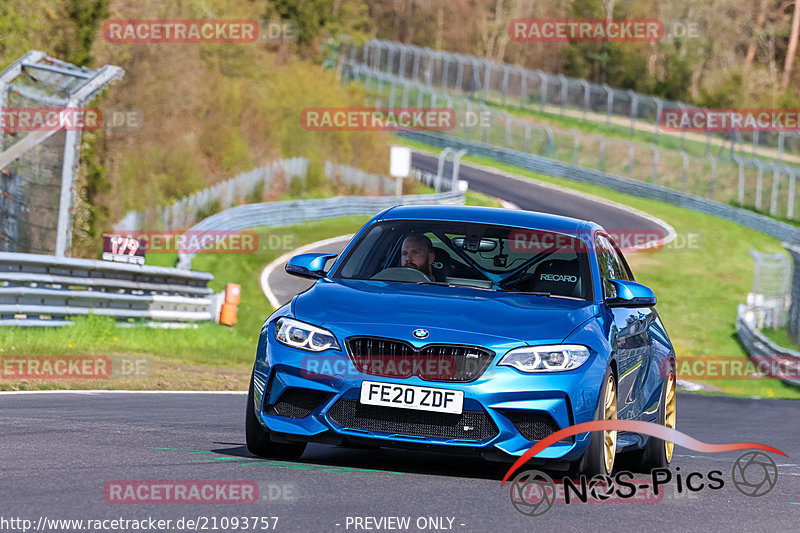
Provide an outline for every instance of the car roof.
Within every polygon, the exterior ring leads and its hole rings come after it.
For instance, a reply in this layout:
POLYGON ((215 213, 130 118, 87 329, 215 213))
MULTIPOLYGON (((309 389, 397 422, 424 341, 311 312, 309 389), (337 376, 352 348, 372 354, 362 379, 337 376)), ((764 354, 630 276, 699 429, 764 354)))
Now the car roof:
POLYGON ((425 220, 471 222, 478 223, 504 225, 532 229, 552 231, 569 235, 584 235, 604 228, 593 222, 546 213, 513 209, 473 206, 433 205, 409 206, 400 205, 389 209, 380 214, 374 221, 403 220, 425 220))

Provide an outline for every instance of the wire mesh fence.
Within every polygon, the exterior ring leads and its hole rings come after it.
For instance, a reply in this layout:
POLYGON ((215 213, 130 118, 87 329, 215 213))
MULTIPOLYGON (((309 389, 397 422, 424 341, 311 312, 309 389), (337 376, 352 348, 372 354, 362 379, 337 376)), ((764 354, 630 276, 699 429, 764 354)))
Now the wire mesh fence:
POLYGON ((747 315, 749 322, 760 329, 765 327, 776 329, 786 326, 791 298, 790 290, 791 268, 789 259, 783 254, 766 254, 750 249, 750 254, 754 261, 754 269, 752 290, 748 295, 744 311, 747 315))
POLYGON ((82 129, 102 126, 101 115, 88 124, 85 106, 110 83, 125 75, 121 68, 108 65, 96 70, 79 67, 48 56, 38 51, 31 51, 0 73, 0 251, 46 253, 61 256, 69 255, 71 242, 73 205, 82 129))
MULTIPOLYGON (((350 47, 345 55, 349 61, 428 86, 458 93, 483 102, 596 122, 608 129, 627 130, 630 135, 642 135, 651 142, 659 143, 664 137, 660 122, 661 111, 689 107, 685 103, 593 83, 584 80, 487 60, 483 58, 382 40, 371 40, 362 48, 350 47)), ((785 155, 800 163, 800 130, 781 132, 755 132, 739 131, 728 134, 693 135, 683 132, 680 137, 682 143, 689 137, 704 143, 706 154, 712 149, 712 145, 720 146, 727 142, 734 144, 749 145, 754 152, 768 150, 780 161, 785 155)))
POLYGON ((456 121, 447 133, 451 137, 545 157, 638 181, 645 182, 724 203, 749 208, 780 219, 798 219, 796 183, 800 168, 763 159, 733 148, 733 144, 710 147, 680 138, 674 138, 657 144, 642 138, 591 133, 518 115, 512 110, 498 108, 464 94, 451 94, 415 80, 379 70, 348 58, 343 61, 343 82, 356 81, 362 83, 372 96, 376 108, 389 109, 413 107, 446 107, 454 110, 456 121))

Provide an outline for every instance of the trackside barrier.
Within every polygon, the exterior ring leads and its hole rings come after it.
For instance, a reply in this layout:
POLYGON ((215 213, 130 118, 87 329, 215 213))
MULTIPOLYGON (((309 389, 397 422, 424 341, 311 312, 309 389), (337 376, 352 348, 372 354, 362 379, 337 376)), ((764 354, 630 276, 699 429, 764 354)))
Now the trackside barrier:
MULTIPOLYGON (((188 232, 221 231, 239 231, 260 226, 283 227, 310 221, 346 216, 372 216, 384 209, 397 205, 453 204, 462 206, 465 201, 465 190, 460 189, 444 193, 416 195, 365 197, 354 196, 309 200, 262 203, 245 205, 234 207, 205 219, 188 230, 188 232)), ((179 253, 178 268, 190 269, 194 253, 179 253)))
POLYGON ((778 369, 777 376, 785 382, 795 386, 800 386, 800 374, 796 370, 800 368, 800 352, 784 348, 780 346, 765 336, 759 330, 755 322, 757 315, 749 305, 740 304, 736 322, 737 336, 751 358, 758 364, 770 369, 774 368, 778 369))
POLYGON ((144 319, 150 326, 171 327, 184 327, 192 323, 217 320, 218 296, 207 286, 214 276, 210 273, 151 266, 144 266, 85 259, 76 259, 24 253, 0 253, 0 326, 59 326, 72 324, 68 317, 91 314, 113 317, 117 319, 144 319))

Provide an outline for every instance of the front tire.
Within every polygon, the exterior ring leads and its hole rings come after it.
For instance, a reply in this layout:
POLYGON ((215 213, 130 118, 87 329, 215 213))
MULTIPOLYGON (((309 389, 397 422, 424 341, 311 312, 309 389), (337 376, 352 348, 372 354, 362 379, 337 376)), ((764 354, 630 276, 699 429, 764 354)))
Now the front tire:
POLYGON ((271 440, 268 432, 261 424, 256 415, 254 405, 254 381, 251 375, 245 415, 246 442, 248 451, 257 456, 265 458, 296 459, 301 457, 306 447, 306 443, 294 443, 290 444, 282 443, 277 443, 271 440))
MULTIPOLYGON (((590 477, 598 475, 610 476, 613 470, 616 454, 616 431, 605 431, 601 432, 590 432, 590 443, 577 465, 577 473, 590 477)), ((608 367, 603 378, 603 386, 600 392, 594 420, 617 420, 617 385, 616 378, 611 367, 608 367)))

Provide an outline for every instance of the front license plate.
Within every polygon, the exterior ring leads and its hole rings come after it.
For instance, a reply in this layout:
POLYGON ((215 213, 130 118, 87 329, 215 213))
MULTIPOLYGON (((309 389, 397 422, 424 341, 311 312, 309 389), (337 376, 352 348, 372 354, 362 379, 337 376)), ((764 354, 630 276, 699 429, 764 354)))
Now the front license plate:
POLYGON ((457 414, 462 414, 464 391, 458 391, 417 386, 393 384, 368 381, 363 381, 361 386, 360 403, 365 404, 457 414))

